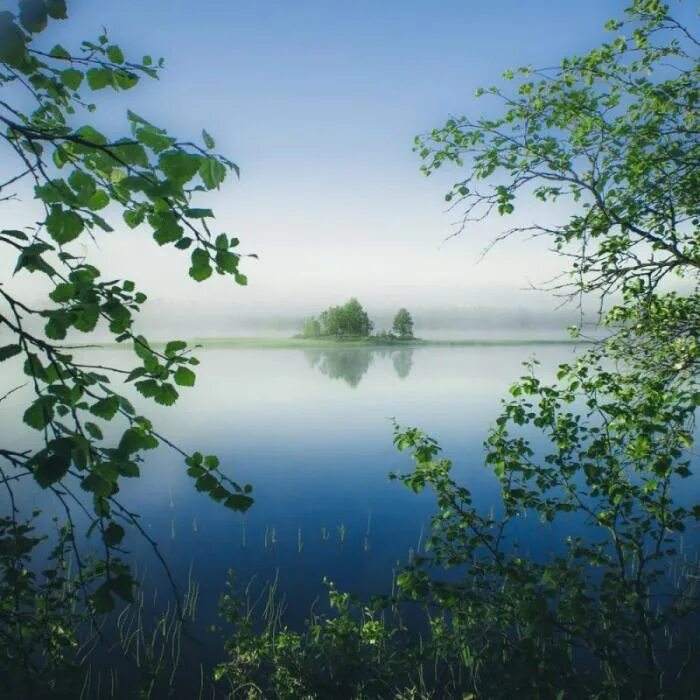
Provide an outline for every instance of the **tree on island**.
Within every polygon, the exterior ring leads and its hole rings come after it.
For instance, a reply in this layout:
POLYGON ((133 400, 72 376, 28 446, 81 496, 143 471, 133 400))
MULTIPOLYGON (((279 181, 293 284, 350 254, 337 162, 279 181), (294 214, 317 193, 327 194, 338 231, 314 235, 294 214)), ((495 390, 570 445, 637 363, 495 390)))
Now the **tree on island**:
POLYGON ((373 324, 365 310, 356 298, 352 298, 342 306, 331 307, 322 313, 319 318, 321 335, 337 337, 368 337, 373 329, 373 324))
POLYGON ((317 338, 321 336, 321 325, 318 319, 314 317, 309 317, 304 323, 302 334, 303 338, 317 338))
POLYGON ((406 339, 413 338, 413 320, 410 314, 406 308, 401 308, 394 317, 392 330, 399 338, 406 339))

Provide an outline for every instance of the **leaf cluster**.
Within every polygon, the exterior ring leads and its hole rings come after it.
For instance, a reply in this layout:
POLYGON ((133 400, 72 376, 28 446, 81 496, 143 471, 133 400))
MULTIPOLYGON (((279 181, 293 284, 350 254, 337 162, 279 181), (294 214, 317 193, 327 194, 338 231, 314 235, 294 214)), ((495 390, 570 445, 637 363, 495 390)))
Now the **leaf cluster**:
MULTIPOLYGON (((42 32, 50 22, 67 19, 66 0, 19 0, 16 11, 0 11, 0 146, 3 162, 14 164, 14 174, 0 185, 0 203, 14 199, 18 186, 33 191, 37 223, 20 229, 0 229, 0 248, 14 261, 14 276, 33 275, 50 289, 44 301, 31 306, 13 292, 11 279, 0 285, 0 327, 4 331, 0 362, 16 363, 23 369, 31 395, 22 420, 37 432, 33 445, 8 445, 0 447, 0 484, 11 494, 14 481, 31 479, 62 503, 71 529, 74 525, 69 501, 87 509, 89 535, 98 531, 104 555, 96 570, 102 584, 82 588, 91 611, 102 614, 114 608, 116 599, 131 600, 134 581, 129 570, 114 556, 124 544, 127 525, 147 536, 136 516, 119 499, 120 484, 124 478, 138 478, 145 452, 166 444, 182 457, 197 488, 233 510, 246 510, 251 504, 250 487, 237 484, 225 475, 216 457, 183 450, 158 433, 150 419, 133 405, 134 393, 167 407, 175 402, 183 389, 195 386, 197 361, 187 343, 175 339, 160 349, 135 329, 137 316, 147 299, 131 279, 105 279, 86 254, 94 240, 107 234, 122 235, 127 228, 147 230, 157 246, 173 246, 186 254, 190 278, 201 283, 215 272, 243 285, 248 281, 240 269, 239 239, 214 228, 213 210, 200 205, 197 199, 221 187, 230 173, 239 174, 236 164, 216 152, 213 136, 202 130, 201 143, 181 140, 136 113, 126 110, 125 133, 114 135, 102 130, 94 117, 99 93, 130 91, 145 79, 159 77, 164 62, 148 56, 131 61, 105 31, 94 41, 83 41, 76 52, 62 45, 42 47, 42 32), (131 368, 105 366, 65 343, 76 336, 93 334, 106 329, 113 341, 130 349, 131 368)), ((78 563, 81 559, 75 539, 70 539, 78 563)))

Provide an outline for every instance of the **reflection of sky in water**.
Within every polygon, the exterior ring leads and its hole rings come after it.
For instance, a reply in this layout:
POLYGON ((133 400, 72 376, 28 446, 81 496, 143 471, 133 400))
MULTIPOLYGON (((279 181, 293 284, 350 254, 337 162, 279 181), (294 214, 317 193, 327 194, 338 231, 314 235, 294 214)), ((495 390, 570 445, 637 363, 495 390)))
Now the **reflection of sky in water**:
MULTIPOLYGON (((483 440, 510 382, 521 374, 521 362, 534 352, 542 363, 541 374, 550 379, 557 364, 571 357, 571 347, 436 347, 382 350, 354 349, 304 350, 202 349, 197 384, 175 407, 143 406, 162 433, 187 450, 218 454, 225 472, 241 483, 253 483, 256 503, 245 516, 229 511, 196 492, 180 458, 166 447, 148 456, 140 480, 124 481, 121 498, 142 516, 142 524, 157 541, 177 580, 185 582, 190 565, 201 586, 200 621, 210 624, 228 569, 234 569, 242 583, 255 574, 259 581, 271 580, 279 568, 280 590, 286 594, 290 622, 303 620, 326 575, 341 587, 365 594, 388 592, 393 568, 418 546, 434 505, 429 494, 416 495, 386 477, 389 471, 410 468, 409 458, 393 449, 391 416, 404 426, 420 426, 439 440, 446 455, 455 461, 455 474, 487 507, 496 500, 496 485, 483 465, 483 440)), ((32 437, 29 431, 8 420, 23 404, 16 394, 2 406, 2 442, 23 445, 32 437)), ((148 569, 149 581, 165 589, 165 580, 145 542, 131 534, 126 542, 141 569, 148 569)), ((518 528, 523 551, 546 552, 552 544, 533 520, 518 528)), ((129 359, 122 351, 99 351, 99 363, 122 365, 129 359)), ((6 368, 0 376, 0 394, 13 383, 6 368)), ((697 495, 697 479, 690 490, 697 495)))

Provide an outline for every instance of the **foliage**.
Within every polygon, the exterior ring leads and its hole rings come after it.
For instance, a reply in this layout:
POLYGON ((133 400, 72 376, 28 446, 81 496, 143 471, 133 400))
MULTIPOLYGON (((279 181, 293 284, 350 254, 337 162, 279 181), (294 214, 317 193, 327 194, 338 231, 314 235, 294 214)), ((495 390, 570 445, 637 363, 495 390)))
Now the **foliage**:
POLYGON ((93 655, 105 631, 105 617, 92 616, 87 620, 82 605, 81 587, 90 579, 101 580, 104 563, 97 560, 84 561, 77 575, 71 568, 72 549, 70 541, 73 534, 66 525, 58 527, 57 542, 45 558, 40 550, 49 536, 37 535, 39 512, 35 511, 28 522, 18 522, 6 517, 0 519, 0 614, 0 672, 3 678, 2 698, 44 698, 72 700, 77 697, 103 698, 126 697, 152 698, 172 695, 181 659, 181 639, 184 627, 194 620, 198 589, 192 581, 183 598, 182 608, 167 606, 164 612, 155 611, 156 595, 149 596, 153 611, 146 603, 143 591, 138 591, 133 602, 126 605, 115 620, 116 640, 111 648, 102 647, 96 660, 93 655), (39 558, 45 559, 43 571, 35 571, 39 558))
MULTIPOLYGON (((14 275, 35 275, 37 288, 50 290, 42 306, 30 306, 13 292, 11 279, 0 285, 1 362, 21 363, 32 394, 22 420, 37 432, 35 444, 0 446, 0 481, 8 496, 8 521, 3 520, 3 535, 24 543, 14 557, 0 559, 0 591, 3 602, 17 600, 7 632, 17 635, 17 652, 32 643, 50 664, 58 656, 57 645, 70 646, 71 615, 65 614, 65 641, 56 641, 57 619, 66 608, 57 597, 67 584, 61 568, 67 546, 78 569, 73 577, 89 610, 96 615, 110 611, 117 600, 132 601, 135 581, 118 555, 129 524, 146 536, 136 514, 117 498, 122 478, 138 478, 144 453, 163 443, 175 449, 183 458, 196 488, 235 511, 245 510, 251 505, 250 488, 237 485, 222 472, 217 457, 183 451, 159 434, 149 419, 137 410, 127 396, 130 385, 143 397, 165 406, 176 402, 181 389, 194 386, 196 360, 186 342, 175 340, 158 349, 135 329, 135 319, 147 298, 130 279, 106 280, 88 258, 90 241, 127 228, 148 230, 157 246, 172 246, 188 256, 189 275, 198 283, 217 273, 245 285, 237 239, 213 229, 213 211, 198 204, 199 196, 220 188, 229 172, 238 172, 236 165, 215 151, 214 139, 203 130, 200 144, 180 140, 138 115, 127 110, 128 134, 103 134, 93 117, 95 92, 132 90, 144 77, 158 78, 163 63, 146 56, 134 63, 104 33, 95 41, 83 41, 77 53, 60 45, 42 47, 40 34, 50 22, 67 18, 65 0, 20 0, 17 11, 0 11, 0 113, 2 161, 11 175, 0 184, 0 201, 7 203, 26 190, 35 196, 37 223, 18 230, 0 230, 0 245, 4 258, 15 260, 14 275), (26 571, 18 578, 18 566, 30 552, 27 525, 19 525, 19 508, 12 493, 18 483, 29 480, 53 495, 66 516, 52 573, 45 583, 26 571), (134 365, 128 369, 99 366, 63 343, 79 334, 90 335, 105 328, 116 342, 129 347, 134 365), (82 507, 89 520, 87 534, 99 533, 102 558, 89 568, 78 545, 71 507, 82 507), (115 379, 124 379, 126 387, 115 387, 115 379)), ((10 637, 3 637, 3 654, 14 653, 10 637)), ((12 431, 4 431, 4 441, 12 440, 12 431)))
POLYGON ((368 337, 373 329, 373 324, 367 313, 356 298, 352 298, 342 306, 330 307, 319 315, 321 336, 331 336, 339 338, 348 337, 368 337))
MULTIPOLYGON (((72 698, 75 687, 80 683, 79 668, 75 658, 78 647, 77 628, 83 617, 76 609, 80 599, 79 591, 69 566, 71 532, 66 526, 60 528, 58 540, 49 556, 44 570, 37 574, 32 567, 32 558, 37 548, 46 536, 37 536, 35 526, 31 520, 24 522, 3 516, 0 520, 0 637, 0 672, 3 678, 3 691, 9 697, 41 697, 72 698)), ((85 566, 81 575, 85 578, 98 574, 96 569, 85 566)))
POLYGON ((301 334, 303 338, 319 338, 321 335, 321 326, 319 320, 313 317, 311 317, 305 321, 301 334))
POLYGON ((500 238, 522 232, 549 237, 555 249, 574 256, 570 291, 598 290, 604 294, 620 288, 643 297, 670 274, 684 275, 700 268, 699 210, 698 203, 700 150, 698 40, 670 14, 667 6, 657 0, 634 0, 625 21, 610 21, 607 29, 626 32, 584 55, 564 59, 559 66, 547 69, 522 68, 503 75, 515 87, 510 91, 496 86, 477 91, 477 96, 495 97, 505 108, 496 116, 474 120, 464 117, 453 119, 416 141, 426 175, 449 163, 470 165, 467 177, 457 182, 445 198, 463 211, 463 224, 481 220, 494 211, 504 216, 514 213, 520 197, 570 204, 576 212, 560 225, 535 225, 507 229, 500 238))
POLYGON ((416 691, 419 678, 417 660, 405 646, 405 629, 400 625, 388 625, 380 612, 384 604, 379 600, 365 607, 353 596, 338 591, 333 583, 327 582, 330 611, 327 615, 313 614, 303 633, 291 630, 281 623, 281 604, 275 600, 275 584, 269 587, 264 616, 265 626, 261 633, 255 629, 259 617, 250 601, 250 590, 240 597, 230 581, 230 592, 222 597, 220 611, 223 618, 234 626, 234 632, 224 639, 228 659, 215 669, 215 679, 225 681, 231 697, 288 699, 338 697, 348 698, 427 697, 416 691))
POLYGON ((683 531, 700 515, 700 505, 682 507, 672 497, 690 473, 693 420, 700 393, 697 381, 669 384, 643 367, 621 372, 608 371, 606 354, 599 348, 560 368, 558 385, 545 385, 531 372, 511 388, 512 396, 487 441, 487 463, 501 482, 502 514, 484 513, 473 504, 470 490, 450 479, 450 460, 440 459, 438 444, 415 429, 396 432, 397 447, 411 450, 417 467, 401 480, 413 490, 434 489, 439 509, 433 520, 428 554, 419 557, 399 576, 398 584, 408 596, 440 607, 464 655, 475 687, 488 697, 509 697, 509 689, 531 687, 547 698, 562 692, 567 697, 615 697, 620 687, 636 698, 667 693, 689 697, 697 672, 684 664, 696 651, 694 628, 700 611, 694 582, 696 567, 680 555, 683 531), (553 525, 542 534, 550 537, 552 554, 541 562, 517 550, 517 524, 528 514, 553 525), (530 438, 529 427, 546 439, 544 446, 530 438), (460 577, 440 575, 442 568, 457 569, 460 577))
POLYGON ((401 307, 394 318, 392 328, 393 332, 402 339, 408 339, 413 338, 413 320, 407 309, 401 307))
POLYGON ((609 22, 609 29, 630 31, 582 57, 566 58, 558 69, 507 71, 505 79, 519 81, 514 97, 496 87, 480 92, 498 97, 506 104, 502 115, 478 120, 455 119, 418 142, 427 175, 447 162, 469 163, 469 176, 456 184, 446 198, 464 209, 463 225, 491 214, 511 215, 520 195, 533 194, 544 203, 570 200, 575 212, 560 225, 509 228, 500 238, 523 231, 552 237, 555 248, 573 257, 570 281, 557 287, 572 293, 597 292, 602 303, 611 292, 620 290, 623 299, 603 318, 612 335, 573 363, 560 366, 557 384, 547 385, 536 376, 535 367, 515 385, 487 441, 487 463, 501 483, 502 512, 485 514, 473 505, 471 491, 450 479, 450 460, 439 459, 439 445, 416 429, 396 433, 397 447, 412 450, 417 468, 401 480, 417 492, 428 486, 436 492, 439 510, 433 521, 429 550, 402 573, 398 584, 409 597, 440 608, 477 690, 488 697, 508 697, 519 687, 538 697, 609 697, 692 696, 698 676, 689 661, 697 651, 698 596, 694 584, 698 568, 682 554, 682 532, 700 516, 700 504, 680 505, 676 498, 691 468, 695 413, 700 400, 698 380, 698 293, 660 292, 659 284, 673 272, 697 287, 700 264, 698 181, 697 41, 658 1, 638 0, 629 8, 626 22, 609 22), (517 550, 516 522, 528 514, 552 524, 553 552, 540 561, 517 550), (442 568, 457 568, 458 578, 440 575, 442 568))
POLYGON ((300 337, 307 338, 334 337, 338 339, 351 338, 373 338, 380 341, 390 342, 413 339, 413 320, 410 314, 405 308, 401 308, 394 317, 392 331, 381 330, 371 337, 374 326, 367 313, 356 298, 352 298, 342 306, 333 306, 321 313, 318 319, 314 317, 306 319, 300 337))

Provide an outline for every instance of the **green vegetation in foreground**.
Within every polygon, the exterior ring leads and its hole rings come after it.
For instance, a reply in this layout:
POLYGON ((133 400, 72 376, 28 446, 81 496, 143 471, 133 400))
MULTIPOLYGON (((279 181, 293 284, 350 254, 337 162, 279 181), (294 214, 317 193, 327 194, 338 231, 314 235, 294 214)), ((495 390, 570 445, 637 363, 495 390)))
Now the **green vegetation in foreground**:
MULTIPOLYGON (((466 168, 445 198, 464 210, 464 222, 480 221, 493 211, 506 216, 532 195, 571 214, 559 224, 524 231, 546 236, 571 264, 570 293, 620 294, 603 321, 614 333, 557 370, 556 379, 541 380, 536 362, 513 385, 485 441, 485 462, 500 491, 500 504, 491 509, 457 481, 436 440, 417 428, 395 426, 394 445, 412 456, 411 469, 391 477, 412 491, 432 493, 436 506, 426 544, 396 573, 390 597, 365 603, 329 585, 329 614, 311 614, 303 631, 287 629, 272 602, 258 611, 235 590, 220 601, 225 630, 220 664, 195 678, 208 697, 281 700, 335 698, 423 700, 436 698, 596 700, 698 698, 698 561, 684 546, 684 533, 696 531, 700 505, 689 490, 700 388, 700 214, 697 164, 700 160, 699 40, 657 0, 634 0, 623 21, 611 21, 612 41, 552 68, 509 71, 503 75, 513 88, 492 87, 479 93, 499 100, 487 119, 458 117, 416 141, 427 175, 446 165, 466 168), (552 549, 532 557, 518 547, 524 517, 546 528, 552 549), (681 292, 664 292, 670 274, 691 284, 681 292), (426 627, 415 627, 407 609, 426 612, 426 627)), ((0 484, 8 496, 0 524, 0 673, 4 698, 114 698, 114 676, 90 689, 87 676, 107 622, 116 620, 123 662, 135 657, 139 698, 175 697, 180 632, 175 620, 186 619, 197 593, 159 624, 161 637, 142 634, 135 581, 121 545, 128 528, 149 537, 119 491, 124 478, 138 479, 145 452, 167 441, 115 388, 121 370, 79 364, 60 344, 70 329, 92 334, 101 318, 119 343, 130 345, 136 365, 126 376, 143 396, 167 406, 195 382, 196 359, 182 340, 156 348, 131 328, 145 298, 130 280, 106 281, 88 261, 83 242, 113 229, 105 218, 120 213, 128 227, 149 226, 156 243, 188 252, 190 277, 201 282, 217 272, 243 285, 236 240, 202 223, 214 213, 196 205, 201 192, 218 188, 234 163, 215 153, 212 136, 203 131, 201 145, 183 142, 130 111, 131 136, 106 138, 93 124, 92 92, 129 89, 161 67, 149 57, 130 63, 105 34, 74 52, 33 42, 50 21, 67 18, 65 0, 19 0, 17 12, 0 11, 0 146, 14 176, 0 185, 0 203, 13 199, 12 183, 31 176, 43 217, 23 230, 0 230, 1 249, 17 257, 15 274, 34 274, 52 286, 47 299, 28 305, 0 285, 0 323, 9 343, 0 347, 0 362, 21 356, 32 396, 22 420, 37 431, 38 450, 26 448, 19 431, 5 430, 0 451, 0 484), (60 517, 53 531, 38 514, 21 511, 12 494, 18 488, 53 493, 60 517), (81 545, 84 527, 100 548, 96 557, 81 545), (29 332, 31 318, 45 321, 43 332, 29 332)), ((235 511, 251 507, 250 489, 228 479, 215 456, 180 451, 196 489, 235 511)), ((370 336, 371 324, 358 302, 339 315, 338 337, 370 336)), ((371 338, 344 343, 375 344, 371 338)))

